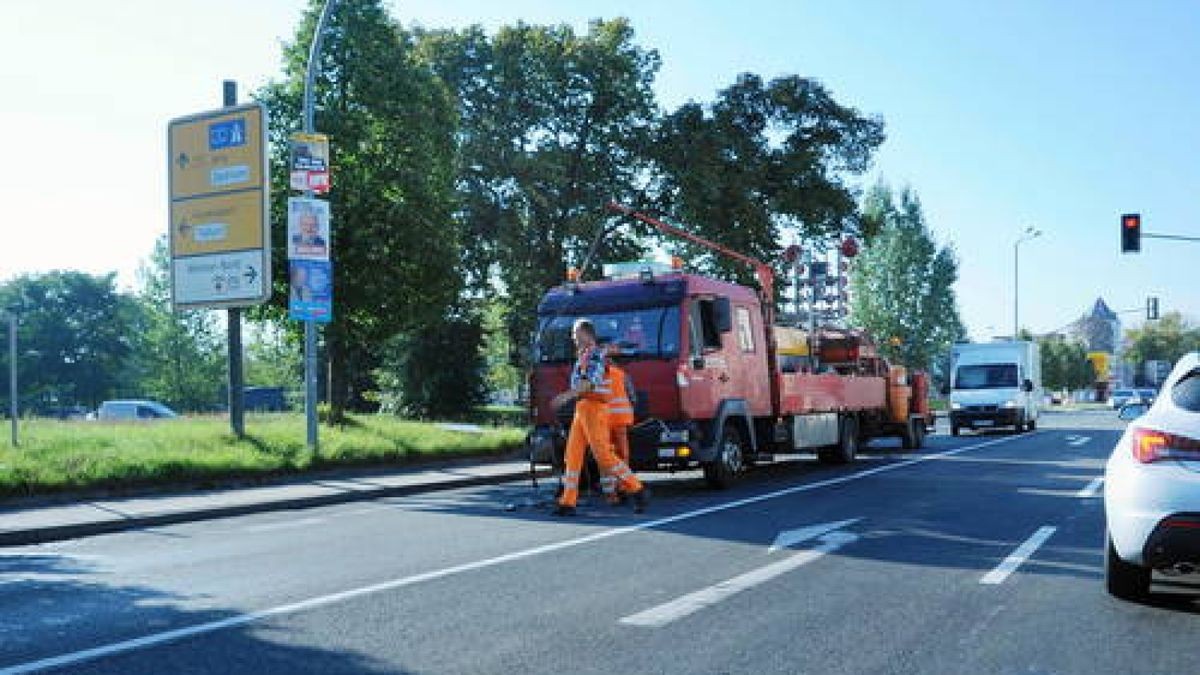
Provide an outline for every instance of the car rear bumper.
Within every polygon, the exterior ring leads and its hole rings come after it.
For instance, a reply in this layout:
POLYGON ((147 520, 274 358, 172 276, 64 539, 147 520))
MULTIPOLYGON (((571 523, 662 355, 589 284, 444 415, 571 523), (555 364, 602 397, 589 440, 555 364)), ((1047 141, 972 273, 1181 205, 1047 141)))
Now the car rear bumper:
POLYGON ((1151 532, 1142 551, 1143 563, 1154 568, 1167 568, 1182 563, 1193 565, 1200 565, 1200 513, 1182 513, 1169 516, 1158 523, 1151 532))

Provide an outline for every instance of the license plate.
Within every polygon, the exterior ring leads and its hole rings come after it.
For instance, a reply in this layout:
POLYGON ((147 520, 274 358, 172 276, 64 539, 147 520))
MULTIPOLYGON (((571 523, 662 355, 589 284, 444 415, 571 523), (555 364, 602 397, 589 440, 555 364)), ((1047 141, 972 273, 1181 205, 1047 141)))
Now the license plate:
POLYGON ((974 422, 974 426, 991 426, 994 424, 993 420, 978 420, 974 422))

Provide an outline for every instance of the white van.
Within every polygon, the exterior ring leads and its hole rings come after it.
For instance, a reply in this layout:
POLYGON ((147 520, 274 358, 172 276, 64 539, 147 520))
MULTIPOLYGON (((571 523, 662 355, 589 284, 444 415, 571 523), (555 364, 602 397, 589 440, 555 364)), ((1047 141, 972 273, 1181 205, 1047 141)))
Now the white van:
POLYGON ((111 421, 168 419, 179 416, 174 411, 159 402, 147 400, 114 400, 102 402, 98 410, 97 419, 111 421))
POLYGON ((1003 342, 954 344, 952 350, 950 409, 949 415, 952 435, 958 436, 961 429, 977 429, 1011 426, 1018 432, 1036 429, 1043 394, 1039 348, 1034 341, 1007 341, 1003 342))

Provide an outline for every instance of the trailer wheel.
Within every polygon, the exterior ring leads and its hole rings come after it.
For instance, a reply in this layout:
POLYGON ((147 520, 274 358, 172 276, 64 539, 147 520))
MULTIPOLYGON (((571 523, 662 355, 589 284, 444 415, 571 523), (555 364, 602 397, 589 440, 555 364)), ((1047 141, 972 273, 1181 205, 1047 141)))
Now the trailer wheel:
POLYGON ((702 467, 707 486, 717 489, 723 489, 732 485, 744 472, 746 468, 744 447, 739 430, 733 424, 727 424, 724 428, 720 446, 715 461, 704 463, 702 467))
POLYGON ((839 443, 835 446, 818 451, 818 457, 821 462, 829 464, 846 464, 854 461, 857 454, 859 443, 857 420, 853 417, 847 416, 841 420, 839 427, 839 443))

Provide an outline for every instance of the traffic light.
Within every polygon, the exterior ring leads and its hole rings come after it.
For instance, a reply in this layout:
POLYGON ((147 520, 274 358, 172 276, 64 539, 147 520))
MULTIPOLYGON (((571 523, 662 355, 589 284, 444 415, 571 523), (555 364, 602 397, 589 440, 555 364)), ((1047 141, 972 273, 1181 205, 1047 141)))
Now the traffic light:
POLYGON ((1146 317, 1147 320, 1155 320, 1159 319, 1159 298, 1151 296, 1147 298, 1146 317))
POLYGON ((1124 214, 1121 218, 1121 237, 1122 253, 1136 252, 1140 252, 1141 228, 1141 221, 1140 214, 1124 214))

